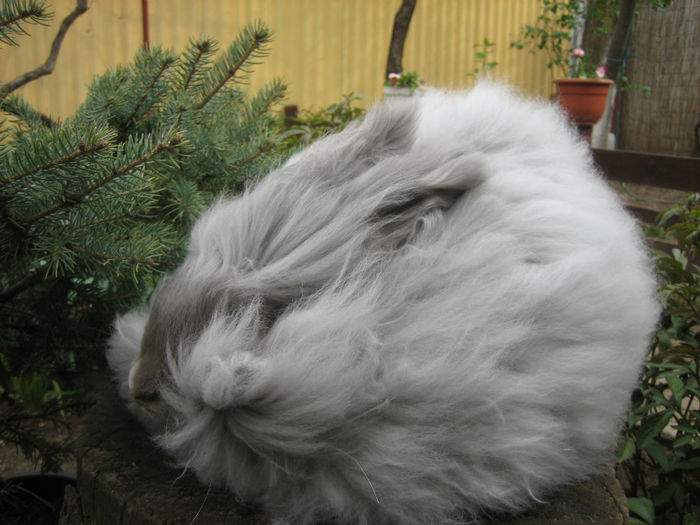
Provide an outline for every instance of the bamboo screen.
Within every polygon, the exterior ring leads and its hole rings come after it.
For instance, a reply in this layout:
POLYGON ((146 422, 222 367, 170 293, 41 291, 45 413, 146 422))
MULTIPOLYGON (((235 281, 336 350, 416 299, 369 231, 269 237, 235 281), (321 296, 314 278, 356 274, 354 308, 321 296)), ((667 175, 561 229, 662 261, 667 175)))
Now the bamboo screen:
POLYGON ((632 39, 634 43, 628 61, 627 75, 633 85, 650 87, 651 97, 640 90, 631 89, 625 92, 624 107, 620 123, 619 144, 621 148, 648 152, 690 156, 700 156, 700 75, 700 3, 696 0, 678 0, 665 9, 654 10, 647 6, 643 6, 633 29, 632 39))
MULTIPOLYGON (((282 77, 289 86, 288 104, 319 108, 340 100, 342 94, 362 94, 365 107, 381 96, 381 88, 394 15, 401 0, 149 0, 149 24, 151 45, 160 45, 181 51, 190 38, 203 35, 215 37, 224 48, 247 21, 260 19, 267 23, 275 34, 269 58, 255 69, 251 77, 251 88, 259 87, 275 76, 282 77)), ((495 44, 487 60, 499 62, 493 71, 496 77, 510 82, 529 94, 547 97, 551 92, 551 75, 544 56, 510 48, 510 42, 516 39, 523 24, 536 22, 539 0, 418 0, 408 35, 403 60, 404 70, 417 70, 429 85, 450 88, 468 87, 474 84, 475 44, 487 38, 495 44)), ((26 86, 20 93, 40 110, 57 117, 68 117, 83 100, 91 77, 119 64, 127 64, 142 44, 142 23, 141 0, 89 0, 90 9, 76 21, 65 39, 54 73, 26 86)), ((74 0, 52 0, 56 14, 51 27, 30 27, 31 37, 20 38, 20 48, 0 48, 0 82, 5 82, 45 61, 58 24, 74 5, 74 0)))

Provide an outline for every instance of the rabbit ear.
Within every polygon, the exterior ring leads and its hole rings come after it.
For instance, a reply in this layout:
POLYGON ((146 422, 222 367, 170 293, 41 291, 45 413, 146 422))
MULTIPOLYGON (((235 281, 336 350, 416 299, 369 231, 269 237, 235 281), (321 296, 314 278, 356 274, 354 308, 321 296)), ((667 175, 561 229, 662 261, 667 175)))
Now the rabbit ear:
POLYGON ((246 292, 210 282, 207 290, 203 293, 195 293, 190 290, 185 272, 175 273, 165 280, 154 295, 148 321, 145 326, 140 344, 140 355, 129 373, 129 387, 133 398, 138 401, 149 402, 158 400, 160 390, 168 372, 168 359, 187 357, 178 354, 189 352, 209 326, 213 318, 232 319, 243 310, 248 312, 249 324, 256 327, 256 331, 266 333, 289 304, 289 300, 262 296, 254 291, 246 292))
POLYGON ((177 353, 184 342, 195 338, 205 327, 209 319, 218 306, 220 297, 213 282, 204 282, 200 287, 193 281, 191 268, 182 266, 160 282, 151 299, 148 315, 148 320, 145 324, 141 338, 139 356, 129 374, 129 387, 133 398, 139 401, 149 402, 157 399, 159 390, 166 374, 166 363, 170 354, 177 353))
POLYGON ((377 231, 385 244, 394 248, 398 248, 412 241, 415 237, 430 221, 439 219, 445 211, 451 208, 455 202, 463 196, 466 190, 452 189, 426 189, 409 197, 406 201, 382 208, 374 218, 381 225, 377 231))
POLYGON ((338 180, 352 180, 382 160, 408 151, 415 141, 415 133, 419 109, 417 102, 408 101, 402 104, 377 106, 367 113, 365 117, 350 124, 340 133, 330 135, 291 157, 284 166, 302 168, 308 183, 309 177, 328 183, 338 184, 338 180), (336 177, 327 177, 331 172, 336 177))
POLYGON ((400 105, 394 105, 390 104, 382 106, 368 113, 359 130, 362 134, 356 146, 359 160, 371 159, 375 161, 407 151, 415 141, 415 131, 419 109, 419 104, 406 102, 400 105))
POLYGON ((144 358, 140 358, 132 369, 129 375, 129 388, 132 396, 136 401, 149 402, 157 400, 159 396, 159 387, 162 379, 163 369, 163 363, 151 356, 144 358))
MULTIPOLYGON (((431 154, 440 156, 440 161, 429 164, 429 168, 424 165, 425 158, 420 158, 415 155, 404 155, 400 160, 392 160, 393 168, 401 173, 395 186, 386 193, 373 215, 373 221, 379 225, 378 230, 381 242, 390 247, 398 248, 412 241, 418 233, 438 220, 443 219, 443 215, 485 179, 485 167, 481 156, 473 153, 464 153, 452 158, 444 158, 438 151, 431 154), (439 165, 440 169, 430 169, 433 165, 439 165)), ((431 152, 424 152, 423 157, 430 157, 431 152)))

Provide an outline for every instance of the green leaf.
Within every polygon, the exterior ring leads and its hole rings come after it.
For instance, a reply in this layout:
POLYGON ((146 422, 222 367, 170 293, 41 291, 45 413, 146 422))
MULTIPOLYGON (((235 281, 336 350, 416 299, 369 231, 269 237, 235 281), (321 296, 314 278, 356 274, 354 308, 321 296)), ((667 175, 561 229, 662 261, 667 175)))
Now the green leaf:
POLYGON ((652 487, 652 496, 655 506, 658 508, 662 507, 678 494, 682 497, 686 492, 681 483, 675 481, 669 483, 663 484, 656 487, 652 487))
POLYGON ((619 449, 617 457, 617 462, 621 463, 632 457, 636 449, 634 439, 627 437, 623 442, 619 449))
POLYGON ((691 470, 700 469, 700 456, 692 459, 675 463, 668 471, 685 470, 691 470))
MULTIPOLYGON (((678 408, 680 407, 681 401, 685 394, 686 390, 683 380, 679 377, 678 373, 670 372, 663 372, 657 376, 657 380, 661 379, 665 380, 672 394, 672 398, 678 408)), ((679 370, 684 371, 683 368, 688 369, 686 365, 679 370)))
POLYGON ((683 518, 683 525, 700 525, 700 515, 692 514, 686 514, 683 518))
POLYGON ((668 424, 673 416, 673 410, 667 410, 651 416, 648 420, 643 422, 637 435, 637 446, 639 449, 643 449, 656 438, 668 424))
POLYGON ((653 502, 647 498, 627 498, 627 502, 629 510, 643 520, 645 521, 641 522, 648 525, 653 525, 655 520, 655 511, 653 502))
POLYGON ((673 442, 673 449, 678 448, 688 444, 692 442, 694 438, 694 436, 686 434, 680 437, 676 437, 673 442))
POLYGON ((657 464, 662 471, 663 472, 667 472, 671 468, 669 456, 667 449, 662 444, 655 440, 652 440, 648 443, 647 443, 644 449, 657 464))
POLYGON ((666 350, 671 348, 672 344, 671 338, 666 330, 659 330, 656 335, 659 346, 662 351, 666 350))
POLYGON ((681 423, 673 427, 679 432, 686 432, 686 433, 698 435, 699 433, 698 429, 695 428, 691 426, 681 423))

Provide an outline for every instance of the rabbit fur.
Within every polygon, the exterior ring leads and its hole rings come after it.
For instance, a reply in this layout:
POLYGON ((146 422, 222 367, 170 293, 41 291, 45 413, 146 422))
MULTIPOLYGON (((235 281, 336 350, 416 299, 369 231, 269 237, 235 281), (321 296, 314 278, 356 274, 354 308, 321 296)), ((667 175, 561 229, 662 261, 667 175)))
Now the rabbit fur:
POLYGON ((328 520, 343 524, 450 524, 475 522, 488 513, 517 511, 561 485, 591 476, 609 461, 659 313, 652 270, 638 229, 594 168, 589 150, 553 105, 524 99, 504 86, 483 83, 467 94, 435 91, 372 108, 363 120, 309 146, 236 198, 219 200, 195 223, 184 263, 160 283, 148 306, 117 318, 107 357, 118 378, 122 395, 153 433, 160 447, 205 482, 224 486, 241 498, 262 503, 271 517, 302 525, 328 520))

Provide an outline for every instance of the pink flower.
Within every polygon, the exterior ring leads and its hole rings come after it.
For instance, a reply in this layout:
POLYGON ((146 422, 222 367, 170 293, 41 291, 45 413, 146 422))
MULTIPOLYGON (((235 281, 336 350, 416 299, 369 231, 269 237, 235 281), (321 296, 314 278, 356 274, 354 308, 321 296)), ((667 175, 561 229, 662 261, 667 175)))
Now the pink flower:
POLYGON ((390 73, 388 76, 388 82, 392 85, 396 85, 398 81, 401 77, 401 74, 394 73, 390 73))
POLYGON ((572 51, 572 54, 574 57, 581 58, 585 55, 585 51, 581 48, 577 48, 572 51))
POLYGON ((599 78, 604 78, 606 74, 606 67, 604 66, 599 66, 595 71, 596 76, 599 78))

